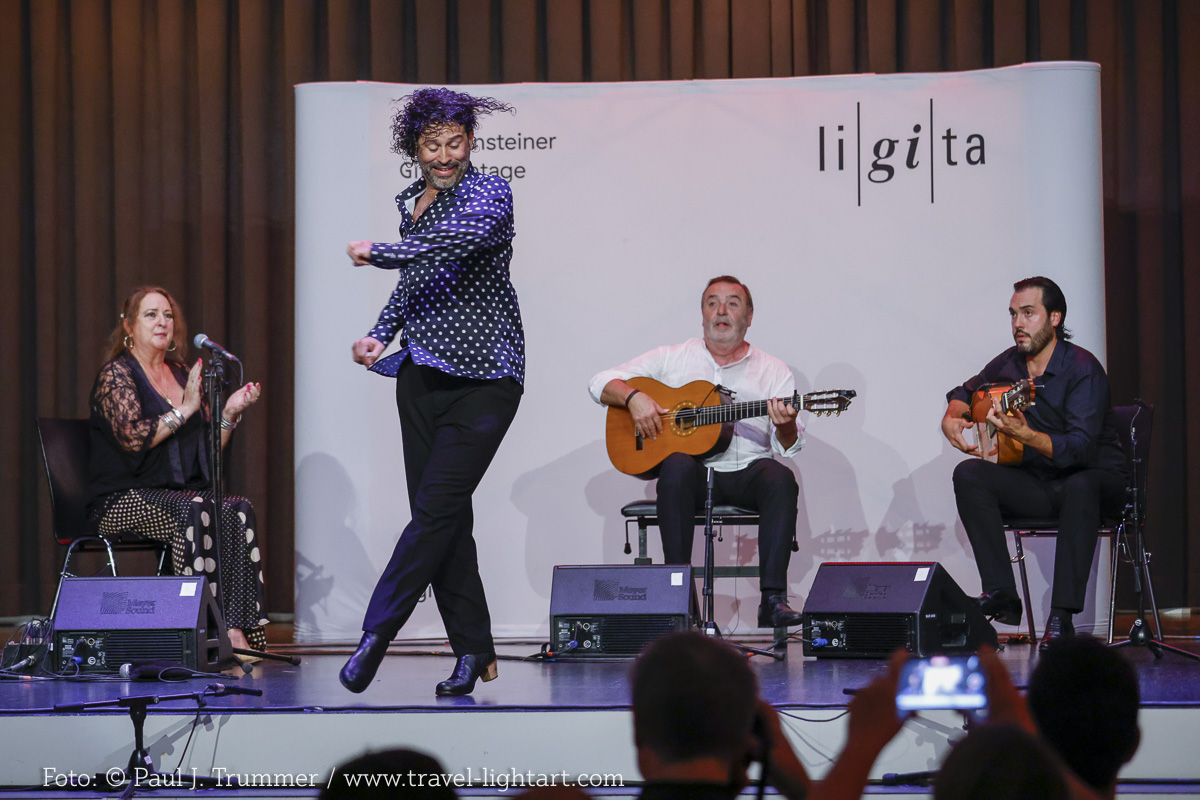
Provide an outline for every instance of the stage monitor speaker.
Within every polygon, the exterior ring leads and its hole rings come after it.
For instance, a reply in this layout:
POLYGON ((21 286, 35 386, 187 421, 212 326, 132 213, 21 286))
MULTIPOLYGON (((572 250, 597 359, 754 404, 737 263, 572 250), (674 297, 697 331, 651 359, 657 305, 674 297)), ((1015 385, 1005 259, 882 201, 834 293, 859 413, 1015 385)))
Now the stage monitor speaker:
POLYGON ((944 653, 975 652, 982 644, 997 645, 997 634, 980 610, 976 600, 966 595, 939 563, 827 563, 820 564, 803 611, 803 650, 804 656, 854 658, 885 658, 900 647, 922 656, 944 653))
POLYGON ((652 640, 666 633, 688 630, 691 592, 690 567, 684 565, 608 565, 604 566, 558 566, 554 568, 550 609, 551 648, 557 657, 634 657, 652 640))
POLYGON ((65 578, 54 623, 51 668, 68 675, 74 662, 80 673, 117 674, 123 664, 141 661, 176 662, 200 671, 218 670, 232 662, 232 652, 224 621, 205 576, 177 577, 149 577, 65 578))

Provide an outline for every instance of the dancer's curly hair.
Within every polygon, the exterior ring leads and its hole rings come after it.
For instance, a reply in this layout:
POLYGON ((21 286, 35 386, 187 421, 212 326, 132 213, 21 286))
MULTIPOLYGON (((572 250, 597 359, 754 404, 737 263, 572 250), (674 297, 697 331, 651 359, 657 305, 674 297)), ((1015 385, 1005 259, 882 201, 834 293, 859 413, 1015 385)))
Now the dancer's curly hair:
POLYGON ((392 120, 393 152, 415 160, 419 143, 422 136, 446 126, 461 125, 466 133, 474 133, 478 117, 495 112, 513 112, 513 106, 489 97, 478 98, 441 87, 422 88, 398 101, 405 104, 395 112, 392 120))

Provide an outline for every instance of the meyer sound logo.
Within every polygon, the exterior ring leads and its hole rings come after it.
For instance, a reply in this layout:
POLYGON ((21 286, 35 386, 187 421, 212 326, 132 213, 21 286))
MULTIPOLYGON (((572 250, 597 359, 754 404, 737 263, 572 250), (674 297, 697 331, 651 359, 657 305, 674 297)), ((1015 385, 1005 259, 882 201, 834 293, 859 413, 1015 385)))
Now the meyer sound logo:
POLYGON ((869 578, 854 578, 846 584, 843 593, 843 598, 856 598, 866 600, 881 600, 886 598, 890 589, 890 585, 881 585, 873 584, 869 578))
POLYGON ((634 587, 622 586, 619 580, 598 579, 594 583, 593 600, 598 601, 646 601, 648 592, 646 587, 634 587))
POLYGON ((963 133, 948 125, 943 131, 940 124, 935 126, 935 101, 930 97, 927 121, 923 113, 909 122, 899 123, 894 138, 888 135, 863 145, 862 102, 856 103, 855 122, 818 127, 818 155, 817 164, 819 172, 854 172, 857 184, 857 205, 862 207, 864 185, 868 192, 892 182, 910 184, 908 178, 928 175, 929 203, 935 203, 936 180, 939 169, 974 168, 986 165, 986 140, 981 132, 963 133))
POLYGON ((154 614, 156 606, 156 601, 152 600, 131 600, 128 601, 125 613, 130 614, 154 614))
POLYGON ((152 600, 130 600, 127 592, 103 592, 101 600, 99 614, 133 614, 148 615, 155 613, 156 601, 152 600))

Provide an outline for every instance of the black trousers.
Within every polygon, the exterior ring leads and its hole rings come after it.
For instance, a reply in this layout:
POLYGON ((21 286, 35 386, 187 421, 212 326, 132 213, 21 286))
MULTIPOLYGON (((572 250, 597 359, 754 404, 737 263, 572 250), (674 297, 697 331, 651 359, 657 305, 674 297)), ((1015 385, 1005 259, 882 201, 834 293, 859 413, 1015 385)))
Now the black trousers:
POLYGON ((396 376, 396 387, 411 516, 374 591, 362 627, 387 639, 394 638, 430 585, 453 650, 457 656, 489 652, 493 647, 489 614, 478 565, 471 498, 500 445, 516 413, 523 389, 515 379, 479 380, 460 378, 407 361, 396 376))
MULTIPOLYGON (((798 486, 794 475, 786 466, 766 456, 737 472, 716 472, 714 476, 714 504, 732 504, 756 509, 760 515, 759 536, 760 589, 764 593, 777 594, 786 592, 791 541, 796 533, 798 486)), ((687 454, 675 453, 668 457, 660 467, 657 489, 659 524, 666 563, 690 564, 694 538, 696 513, 703 510, 707 489, 707 471, 701 461, 687 454)))
POLYGON ((1056 545, 1051 602, 1052 607, 1078 612, 1083 609, 1087 586, 1102 516, 1117 516, 1123 506, 1126 480, 1122 474, 1105 470, 1088 469, 1060 478, 1043 480, 1018 467, 1000 465, 975 458, 957 464, 953 476, 957 509, 972 546, 984 591, 1007 590, 1017 594, 1002 517, 1058 518, 1059 528, 1056 545))

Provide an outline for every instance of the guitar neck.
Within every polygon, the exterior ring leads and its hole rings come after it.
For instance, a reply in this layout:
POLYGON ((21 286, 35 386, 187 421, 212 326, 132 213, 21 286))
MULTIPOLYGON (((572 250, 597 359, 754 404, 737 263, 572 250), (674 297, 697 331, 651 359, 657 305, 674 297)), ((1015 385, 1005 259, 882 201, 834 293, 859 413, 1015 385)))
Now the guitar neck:
MULTIPOLYGON (((768 400, 762 400, 738 402, 723 405, 707 406, 694 409, 695 415, 694 425, 719 424, 768 415, 768 400)), ((788 398, 778 398, 780 402, 796 403, 800 399, 798 395, 788 398)))

